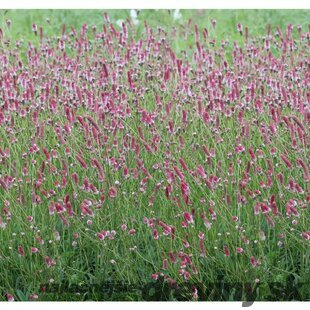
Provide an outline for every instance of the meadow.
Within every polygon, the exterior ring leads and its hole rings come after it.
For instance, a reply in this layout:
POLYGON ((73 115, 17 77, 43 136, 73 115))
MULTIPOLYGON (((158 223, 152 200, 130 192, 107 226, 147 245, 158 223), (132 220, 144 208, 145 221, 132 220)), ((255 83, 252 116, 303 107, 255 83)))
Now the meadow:
POLYGON ((258 300, 310 300, 309 243, 310 238, 309 217, 310 192, 309 153, 310 94, 309 89, 309 12, 305 10, 144 10, 138 11, 120 10, 9 10, 0 13, 0 301, 111 300, 196 300, 215 301, 258 300))

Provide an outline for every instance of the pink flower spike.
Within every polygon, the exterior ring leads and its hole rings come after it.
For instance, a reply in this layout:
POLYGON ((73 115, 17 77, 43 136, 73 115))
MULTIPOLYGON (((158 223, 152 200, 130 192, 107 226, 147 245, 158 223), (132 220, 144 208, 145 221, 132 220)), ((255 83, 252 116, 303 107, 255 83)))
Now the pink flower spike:
POLYGON ((157 230, 155 228, 153 231, 153 237, 156 241, 157 240, 159 239, 159 235, 157 230))
POLYGON ((184 211, 186 212, 183 212, 183 216, 185 221, 189 224, 194 224, 194 220, 192 215, 188 212, 184 211))
POLYGON ((285 155, 281 155, 281 158, 288 168, 291 170, 293 169, 293 165, 292 164, 289 160, 285 155))
POLYGON ((257 262, 254 256, 251 256, 250 258, 250 262, 252 266, 252 267, 256 267, 257 266, 257 262))

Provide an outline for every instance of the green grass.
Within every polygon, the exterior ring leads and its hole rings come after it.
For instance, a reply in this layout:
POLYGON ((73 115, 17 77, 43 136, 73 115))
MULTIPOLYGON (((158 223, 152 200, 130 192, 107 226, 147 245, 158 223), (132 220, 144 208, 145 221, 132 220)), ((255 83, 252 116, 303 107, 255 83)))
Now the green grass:
MULTIPOLYGON (((249 35, 264 35, 266 32, 266 25, 270 23, 272 31, 276 31, 276 27, 284 28, 290 23, 296 26, 301 25, 306 30, 309 25, 309 11, 305 10, 181 10, 182 18, 176 21, 173 18, 173 11, 163 10, 141 10, 138 16, 140 23, 137 27, 138 34, 143 27, 143 22, 146 21, 152 27, 156 29, 158 25, 169 30, 172 26, 176 26, 185 23, 191 18, 193 24, 197 24, 200 29, 207 28, 211 31, 214 37, 221 39, 239 40, 240 36, 236 28, 237 23, 241 22, 244 27, 249 26, 249 35), (211 30, 211 19, 217 20, 217 26, 215 30, 211 30)), ((12 39, 26 38, 26 40, 33 39, 32 24, 35 23, 39 26, 43 26, 46 34, 50 36, 60 34, 64 22, 67 26, 67 29, 74 28, 80 29, 82 25, 86 23, 90 26, 96 25, 100 30, 103 24, 103 14, 106 10, 10 10, 6 11, 2 10, 0 14, 0 19, 3 29, 6 29, 5 22, 6 19, 11 19, 12 23, 10 34, 12 39)), ((130 17, 130 10, 108 10, 108 12, 112 22, 119 20, 125 20, 130 17)), ((180 49, 185 48, 181 40, 177 40, 176 45, 180 49)))

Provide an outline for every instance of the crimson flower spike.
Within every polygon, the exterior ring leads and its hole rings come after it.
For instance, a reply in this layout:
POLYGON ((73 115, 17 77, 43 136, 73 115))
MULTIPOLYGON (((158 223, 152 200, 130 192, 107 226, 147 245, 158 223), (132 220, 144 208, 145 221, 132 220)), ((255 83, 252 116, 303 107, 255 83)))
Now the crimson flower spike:
POLYGON ((283 154, 282 153, 281 158, 288 168, 291 170, 293 169, 293 166, 289 159, 283 154))
POLYGON ((35 35, 37 35, 37 31, 38 29, 36 24, 32 24, 32 29, 35 35))
POLYGON ((238 23, 237 26, 237 30, 240 34, 241 36, 243 33, 243 27, 241 23, 238 23))
POLYGON ((24 257, 24 251, 22 246, 20 245, 19 244, 18 249, 19 255, 22 257, 24 257))
POLYGON ((76 157, 77 160, 81 165, 84 169, 87 169, 88 167, 87 163, 85 161, 81 156, 77 154, 76 157))
POLYGON ((230 253, 227 245, 224 245, 223 247, 223 251, 225 256, 228 257, 230 256, 230 253))
POLYGON ((43 29, 44 28, 40 27, 40 44, 42 44, 43 38, 43 29))
POLYGON ((249 31, 247 25, 245 28, 245 39, 246 45, 248 43, 248 39, 249 31))

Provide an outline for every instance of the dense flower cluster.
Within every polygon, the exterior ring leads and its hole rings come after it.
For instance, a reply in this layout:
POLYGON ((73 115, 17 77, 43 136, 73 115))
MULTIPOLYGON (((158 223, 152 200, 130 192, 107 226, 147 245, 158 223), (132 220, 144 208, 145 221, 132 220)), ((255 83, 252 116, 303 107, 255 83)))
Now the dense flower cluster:
MULTIPOLYGON (((8 272, 20 268, 23 280, 32 284, 34 300, 38 298, 39 286, 52 280, 62 282, 73 269, 107 277, 110 271, 119 278, 127 279, 125 268, 146 281, 162 278, 172 284, 188 281, 198 282, 215 281, 215 275, 220 274, 232 281, 256 282, 275 278, 281 269, 301 271, 310 235, 307 219, 310 199, 309 188, 309 124, 310 120, 309 63, 309 33, 291 25, 273 32, 269 26, 264 36, 251 37, 249 29, 238 22, 235 30, 241 34, 238 43, 212 38, 211 29, 218 26, 214 19, 209 27, 200 29, 190 21, 178 29, 150 28, 145 22, 141 34, 137 35, 136 25, 128 20, 119 26, 113 24, 105 13, 103 28, 84 26, 79 30, 63 27, 60 36, 47 37, 42 27, 33 24, 33 39, 30 43, 22 40, 14 42, 0 28, 0 237, 0 262, 8 272), (190 39, 194 43, 185 50, 176 49, 173 41, 190 39)), ((7 300, 15 300, 11 291, 7 295, 7 300)), ((193 297, 200 298, 195 287, 193 297)))

